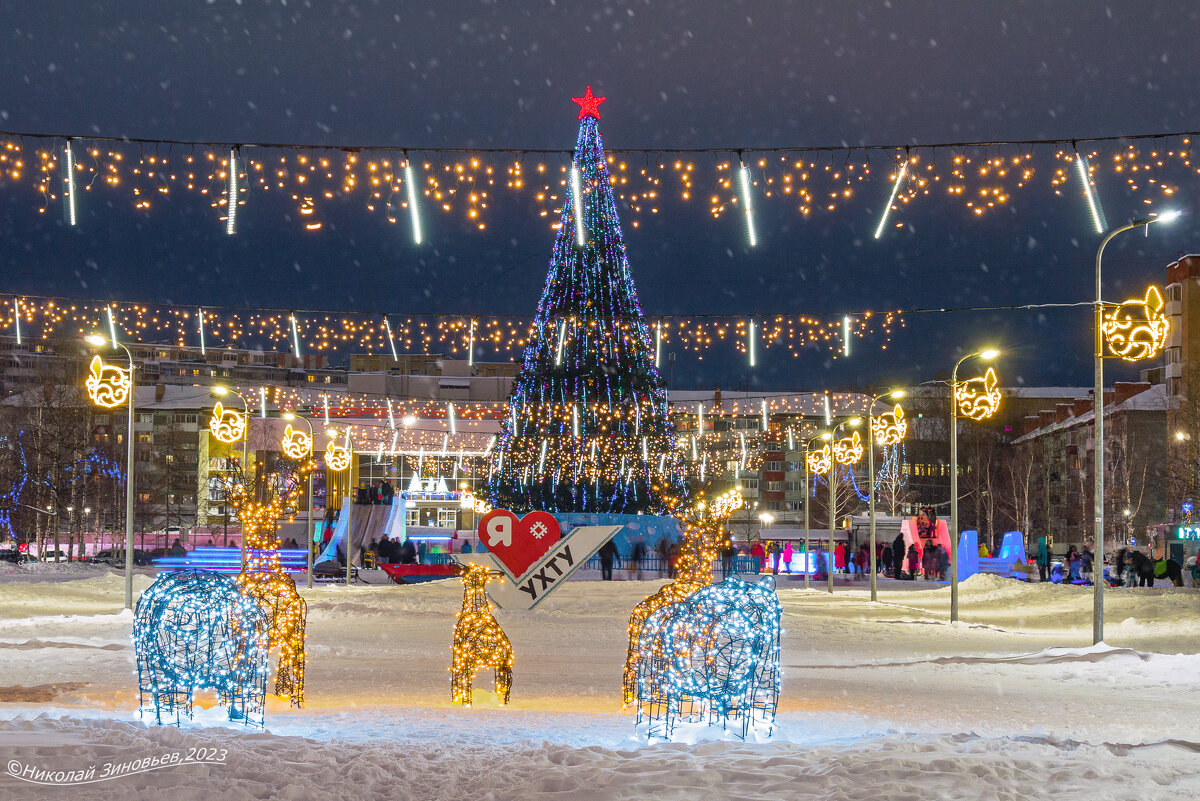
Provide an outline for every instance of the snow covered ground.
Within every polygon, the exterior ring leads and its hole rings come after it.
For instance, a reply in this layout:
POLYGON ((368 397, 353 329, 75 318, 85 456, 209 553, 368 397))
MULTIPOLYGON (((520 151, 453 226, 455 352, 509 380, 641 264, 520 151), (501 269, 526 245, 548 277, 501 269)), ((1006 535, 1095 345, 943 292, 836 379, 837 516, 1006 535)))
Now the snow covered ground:
MULTIPOLYGON (((308 592, 309 661, 305 709, 292 711, 282 699, 269 702, 266 732, 231 728, 210 708, 184 729, 147 727, 138 720, 130 614, 122 610, 123 576, 87 566, 4 567, 0 574, 0 798, 324 799, 856 799, 1200 799, 1200 592, 1189 589, 1114 590, 1107 595, 1107 645, 1091 648, 1091 590, 978 576, 961 585, 962 623, 948 624, 949 588, 883 581, 880 604, 870 604, 865 583, 828 593, 786 582, 780 593, 784 609, 784 680, 778 729, 771 741, 742 743, 709 731, 694 733, 690 742, 645 744, 635 736, 632 713, 620 710, 619 687, 628 611, 661 582, 568 582, 535 611, 497 611, 517 654, 511 706, 499 709, 487 676, 478 679, 473 709, 449 704, 449 643, 462 586, 454 580, 414 586, 323 586, 308 592), (193 756, 217 756, 69 788, 35 785, 6 775, 24 770, 86 770, 194 749, 193 756)), ((138 575, 138 592, 152 579, 138 575)))

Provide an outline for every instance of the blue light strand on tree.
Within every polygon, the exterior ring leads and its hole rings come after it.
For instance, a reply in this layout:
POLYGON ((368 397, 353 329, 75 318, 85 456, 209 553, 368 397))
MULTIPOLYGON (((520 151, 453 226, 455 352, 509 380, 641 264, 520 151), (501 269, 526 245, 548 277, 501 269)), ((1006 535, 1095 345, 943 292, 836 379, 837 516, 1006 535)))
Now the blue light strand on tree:
POLYGON ((535 509, 563 512, 660 513, 667 511, 666 499, 683 494, 685 466, 675 447, 674 425, 668 419, 666 387, 654 363, 654 346, 634 285, 595 113, 584 113, 581 119, 574 161, 580 189, 565 197, 547 277, 521 368, 509 400, 510 410, 492 457, 488 493, 491 506, 520 511, 535 509), (572 195, 580 197, 578 218, 572 195))

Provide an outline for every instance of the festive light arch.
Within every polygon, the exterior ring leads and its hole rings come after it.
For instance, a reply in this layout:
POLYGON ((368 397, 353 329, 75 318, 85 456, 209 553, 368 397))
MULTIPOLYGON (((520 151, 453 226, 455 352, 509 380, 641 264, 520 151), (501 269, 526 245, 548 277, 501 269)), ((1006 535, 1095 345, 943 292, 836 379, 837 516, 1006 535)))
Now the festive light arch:
POLYGON ((313 454, 312 437, 305 432, 296 430, 289 424, 285 429, 281 442, 281 448, 284 454, 293 459, 306 459, 313 454))
POLYGON ((215 438, 224 443, 231 444, 240 440, 245 433, 247 422, 246 417, 236 409, 227 409, 218 401, 214 406, 209 423, 209 431, 215 438))
POLYGON ((89 366, 89 373, 85 380, 85 386, 93 403, 106 408, 114 408, 122 405, 128 400, 132 387, 131 378, 129 370, 118 366, 105 364, 99 355, 95 355, 89 366))
POLYGON ((1134 298, 1125 301, 1117 307, 1105 312, 1101 328, 1105 344, 1113 355, 1130 362, 1153 358, 1165 347, 1170 328, 1169 320, 1164 311, 1164 302, 1161 294, 1156 286, 1150 285, 1143 298, 1134 298))
POLYGON ((830 470, 833 460, 833 451, 831 445, 827 443, 822 448, 808 451, 806 458, 808 470, 811 474, 818 475, 826 473, 830 470))
POLYGON ((954 400, 957 405, 959 414, 970 419, 980 421, 991 417, 998 411, 1001 400, 1001 393, 998 387, 998 380, 994 368, 989 367, 983 376, 959 382, 956 386, 954 400))
POLYGON ((327 468, 334 472, 340 472, 347 469, 350 465, 351 459, 350 449, 331 441, 327 446, 324 457, 324 461, 327 468))
POLYGON ((892 411, 881 415, 877 415, 872 418, 872 436, 874 443, 883 447, 887 447, 898 444, 906 438, 908 423, 900 404, 896 404, 892 411))
POLYGON ((854 431, 850 436, 837 440, 834 444, 834 457, 839 464, 846 465, 858 464, 864 453, 864 448, 859 431, 854 431))

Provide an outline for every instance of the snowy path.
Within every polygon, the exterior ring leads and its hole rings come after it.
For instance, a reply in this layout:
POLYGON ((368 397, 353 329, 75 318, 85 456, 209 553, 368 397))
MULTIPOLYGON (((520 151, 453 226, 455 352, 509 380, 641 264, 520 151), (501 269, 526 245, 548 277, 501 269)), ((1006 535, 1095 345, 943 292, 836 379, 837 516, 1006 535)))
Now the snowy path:
POLYGON ((479 691, 470 711, 450 706, 447 671, 450 632, 462 592, 457 581, 406 587, 320 587, 309 593, 309 665, 306 709, 296 711, 272 700, 264 734, 223 727, 215 709, 184 730, 144 727, 137 719, 130 614, 120 611, 122 577, 83 572, 35 581, 24 575, 0 575, 0 761, 66 771, 178 749, 213 747, 229 751, 223 764, 180 765, 68 789, 35 786, 0 774, 0 798, 289 798, 547 799, 638 798, 825 799, 1198 798, 1200 790, 1200 592, 1180 589, 1119 590, 1107 596, 1108 645, 1090 648, 1090 590, 977 577, 962 585, 962 623, 947 624, 948 590, 887 585, 873 606, 863 586, 835 592, 783 588, 785 673, 778 732, 767 744, 722 741, 706 731, 693 744, 643 744, 634 737, 631 714, 619 710, 618 689, 628 611, 658 582, 570 582, 534 612, 498 611, 517 653, 512 707, 499 709, 492 694, 479 691))

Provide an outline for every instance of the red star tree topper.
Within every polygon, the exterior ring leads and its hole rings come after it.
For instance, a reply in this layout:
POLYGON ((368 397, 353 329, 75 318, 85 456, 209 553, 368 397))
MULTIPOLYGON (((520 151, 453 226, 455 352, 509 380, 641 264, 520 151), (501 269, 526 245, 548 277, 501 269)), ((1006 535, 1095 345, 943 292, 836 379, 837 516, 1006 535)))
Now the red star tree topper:
POLYGON ((573 102, 579 104, 580 108, 578 119, 583 119, 587 116, 591 116, 599 120, 601 116, 598 110, 598 106, 606 100, 606 97, 597 97, 593 96, 591 88, 589 84, 583 97, 572 98, 573 102))

